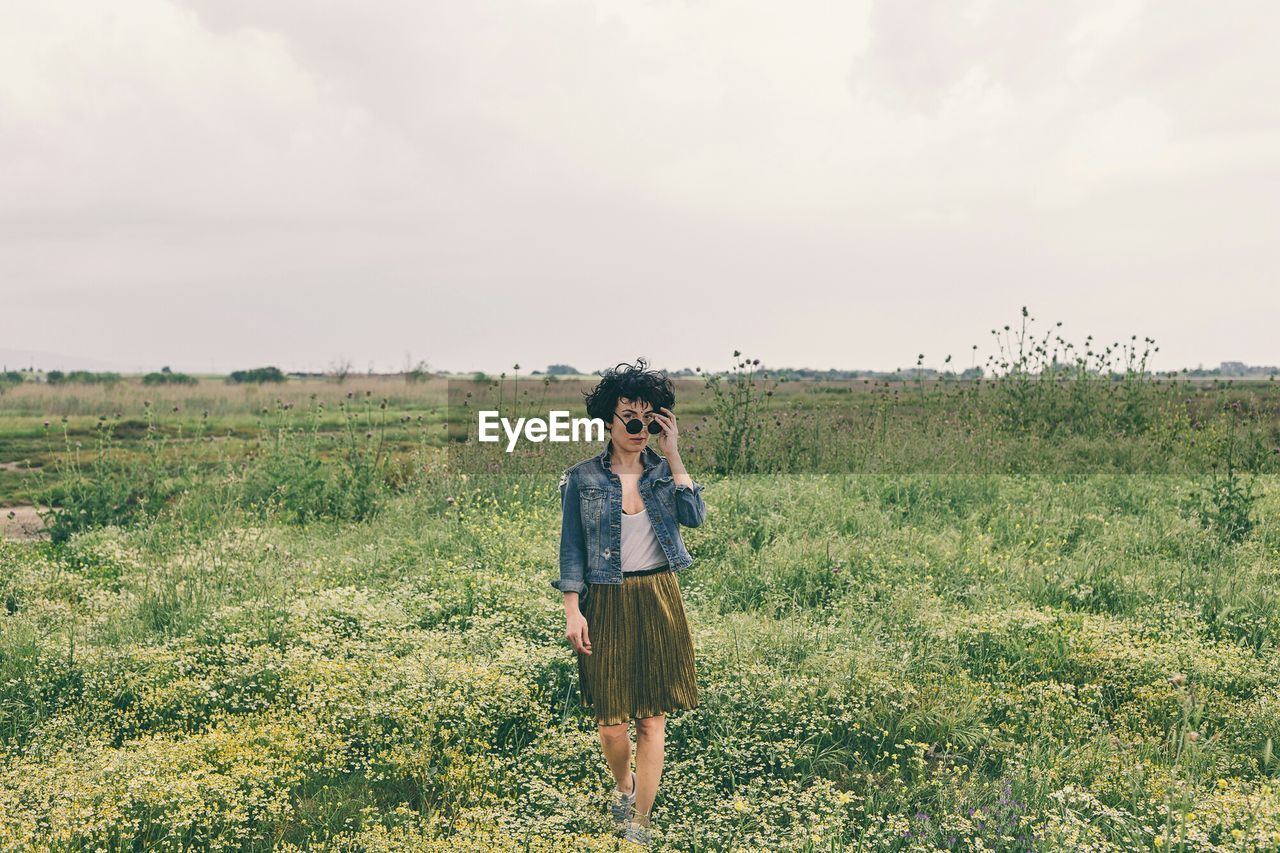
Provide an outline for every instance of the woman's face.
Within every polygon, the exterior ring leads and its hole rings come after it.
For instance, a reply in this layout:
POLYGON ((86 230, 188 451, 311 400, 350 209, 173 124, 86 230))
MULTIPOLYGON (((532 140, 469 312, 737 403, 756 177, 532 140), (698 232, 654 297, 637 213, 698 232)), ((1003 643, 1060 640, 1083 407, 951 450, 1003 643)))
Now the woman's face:
POLYGON ((637 401, 620 397, 615 408, 615 415, 609 425, 614 448, 642 451, 649 438, 648 423, 653 420, 651 405, 646 401, 637 401), (627 422, 636 418, 640 419, 646 426, 637 434, 630 434, 626 428, 627 422))

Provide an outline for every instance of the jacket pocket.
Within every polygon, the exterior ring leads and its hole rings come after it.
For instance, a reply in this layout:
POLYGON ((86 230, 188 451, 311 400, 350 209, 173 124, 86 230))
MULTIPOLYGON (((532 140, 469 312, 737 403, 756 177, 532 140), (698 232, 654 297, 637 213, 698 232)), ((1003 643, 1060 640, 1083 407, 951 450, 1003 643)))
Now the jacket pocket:
POLYGON ((598 524, 603 514, 605 499, 605 494, 603 489, 596 487, 582 487, 579 491, 579 497, 581 505, 582 519, 584 524, 598 524))
POLYGON ((658 477, 653 483, 652 491, 667 516, 674 521, 676 519, 675 496, 673 484, 673 477, 669 476, 658 477))

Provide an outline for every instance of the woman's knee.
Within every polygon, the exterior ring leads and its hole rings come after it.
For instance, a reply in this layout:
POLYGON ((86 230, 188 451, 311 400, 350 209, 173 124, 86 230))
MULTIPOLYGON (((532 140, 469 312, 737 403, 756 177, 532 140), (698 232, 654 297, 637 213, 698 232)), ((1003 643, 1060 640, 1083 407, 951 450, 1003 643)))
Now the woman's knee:
POLYGON ((597 725, 601 738, 609 740, 617 740, 629 738, 629 723, 625 721, 621 723, 610 725, 597 725))
POLYGON ((651 735, 661 733, 665 730, 665 714, 659 714, 650 717, 636 718, 637 735, 651 735))

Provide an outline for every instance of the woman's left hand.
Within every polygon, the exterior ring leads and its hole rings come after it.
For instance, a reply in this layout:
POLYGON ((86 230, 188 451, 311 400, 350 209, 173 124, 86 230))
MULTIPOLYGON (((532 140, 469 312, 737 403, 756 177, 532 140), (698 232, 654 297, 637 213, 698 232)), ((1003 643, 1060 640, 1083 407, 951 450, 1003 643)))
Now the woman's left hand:
POLYGON ((677 443, 679 434, 674 414, 667 407, 662 407, 653 413, 654 419, 659 422, 663 429, 659 437, 659 446, 664 456, 670 457, 678 453, 677 443))

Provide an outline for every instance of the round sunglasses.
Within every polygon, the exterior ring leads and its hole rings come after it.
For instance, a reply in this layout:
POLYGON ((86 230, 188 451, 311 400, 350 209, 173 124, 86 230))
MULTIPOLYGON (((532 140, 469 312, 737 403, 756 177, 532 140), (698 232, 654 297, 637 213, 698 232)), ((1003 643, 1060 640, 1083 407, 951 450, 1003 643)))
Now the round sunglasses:
MULTIPOLYGON (((645 427, 644 423, 638 418, 632 418, 625 423, 625 428, 629 434, 639 434, 645 427)), ((648 422, 648 430, 650 434, 658 434, 662 432, 663 428, 661 424, 655 419, 648 422)), ((619 417, 615 413, 614 417, 619 417)))

